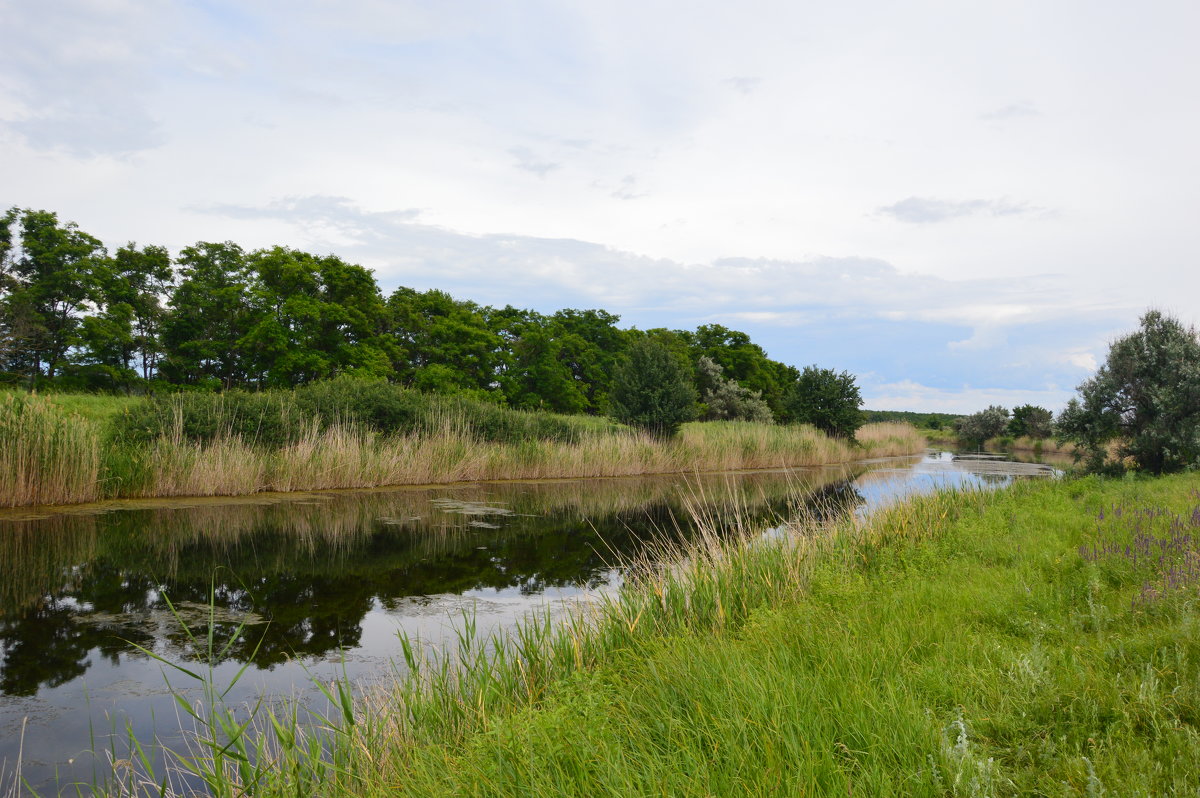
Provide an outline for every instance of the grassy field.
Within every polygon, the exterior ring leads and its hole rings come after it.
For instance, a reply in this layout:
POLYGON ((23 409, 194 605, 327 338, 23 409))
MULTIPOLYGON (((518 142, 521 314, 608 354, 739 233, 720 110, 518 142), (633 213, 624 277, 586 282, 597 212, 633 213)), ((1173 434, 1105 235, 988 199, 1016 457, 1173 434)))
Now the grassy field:
POLYGON ((0 506, 79 503, 107 498, 242 495, 265 491, 289 491, 508 479, 573 478, 836 464, 863 458, 918 453, 925 440, 908 424, 876 424, 861 428, 856 442, 831 439, 811 427, 729 422, 692 423, 673 439, 660 440, 599 418, 530 413, 373 384, 350 391, 322 386, 292 393, 208 395, 198 394, 148 400, 96 397, 6 395, 0 398, 0 506))
MULTIPOLYGON (((821 533, 730 544, 702 543, 674 567, 646 570, 595 615, 558 623, 536 621, 490 647, 464 630, 465 653, 455 662, 426 662, 406 644, 411 674, 358 701, 337 685, 327 688, 334 711, 316 725, 288 713, 258 715, 242 733, 222 708, 204 716, 194 757, 177 766, 203 775, 217 795, 284 794, 455 796, 723 796, 1194 795, 1200 780, 1200 490, 1196 476, 1152 480, 1030 482, 1000 493, 935 494, 821 533)), ((108 788, 133 791, 140 784, 131 772, 108 788)))

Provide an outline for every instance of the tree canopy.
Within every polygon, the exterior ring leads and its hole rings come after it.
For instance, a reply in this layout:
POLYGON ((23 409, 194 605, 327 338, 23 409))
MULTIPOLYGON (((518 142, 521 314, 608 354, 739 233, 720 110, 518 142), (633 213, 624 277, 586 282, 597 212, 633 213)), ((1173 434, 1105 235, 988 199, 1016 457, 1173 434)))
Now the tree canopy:
POLYGON ((92 390, 256 389, 296 387, 349 375, 377 378, 427 391, 464 395, 520 409, 643 417, 629 390, 638 378, 657 414, 647 428, 670 430, 683 418, 807 421, 840 435, 851 435, 860 423, 858 390, 849 374, 811 368, 803 372, 773 359, 744 332, 708 323, 693 330, 620 328, 620 317, 602 309, 566 308, 548 314, 529 309, 481 305, 438 290, 399 287, 384 295, 372 271, 334 256, 278 246, 248 251, 232 241, 200 241, 173 254, 160 246, 129 243, 111 252, 97 239, 50 212, 13 208, 0 215, 0 385, 20 383, 92 390), (666 374, 671 385, 657 385, 666 374))
POLYGON ((785 408, 790 420, 800 423, 809 423, 828 434, 838 437, 851 438, 864 421, 860 408, 863 400, 853 375, 815 366, 807 366, 792 385, 785 398, 785 408))

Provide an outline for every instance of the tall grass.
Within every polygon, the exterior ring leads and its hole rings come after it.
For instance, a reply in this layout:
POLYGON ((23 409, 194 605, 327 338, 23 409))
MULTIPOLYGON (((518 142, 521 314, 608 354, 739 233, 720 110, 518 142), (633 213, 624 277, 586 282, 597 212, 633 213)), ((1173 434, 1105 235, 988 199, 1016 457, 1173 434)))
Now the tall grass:
MULTIPOLYGON (((394 682, 357 700, 330 688, 331 710, 315 720, 281 711, 261 717, 249 767, 206 755, 193 766, 210 778, 215 763, 225 765, 214 793, 279 794, 467 796, 550 795, 1191 795, 1200 779, 1200 629, 1194 581, 1165 582, 1175 572, 1128 555, 1145 536, 1193 552, 1189 529, 1200 523, 1200 495, 1193 476, 1153 481, 1032 483, 999 493, 958 493, 915 499, 866 520, 850 518, 831 529, 805 525, 786 536, 701 539, 668 567, 646 567, 603 606, 562 619, 535 618, 508 637, 481 641, 467 616, 456 652, 427 658, 412 641, 402 641, 403 666, 394 682)), ((182 784, 192 763, 184 762, 175 779, 182 784)), ((1194 556, 1184 551, 1172 568, 1194 556)))
POLYGON ((70 416, 42 398, 9 393, 0 398, 0 507, 33 504, 64 504, 90 501, 100 495, 100 437, 94 424, 75 416, 70 416))
POLYGON ((828 438, 811 427, 722 422, 686 424, 678 437, 665 441, 602 420, 513 411, 450 397, 431 397, 368 382, 362 396, 321 386, 292 393, 181 395, 144 402, 115 417, 106 435, 96 423, 64 412, 45 399, 12 396, 4 400, 5 434, 12 443, 3 462, 11 476, 0 499, 6 505, 83 502, 103 497, 148 497, 245 495, 258 492, 371 487, 511 479, 573 478, 808 466, 843 463, 866 457, 914 453, 922 449, 925 440, 908 425, 888 423, 864 426, 856 442, 828 438))

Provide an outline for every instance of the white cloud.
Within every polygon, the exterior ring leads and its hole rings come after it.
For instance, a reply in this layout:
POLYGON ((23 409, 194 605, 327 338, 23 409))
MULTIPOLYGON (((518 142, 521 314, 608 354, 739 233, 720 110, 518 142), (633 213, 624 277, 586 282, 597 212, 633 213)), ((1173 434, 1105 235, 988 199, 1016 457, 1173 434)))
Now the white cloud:
POLYGON ((993 405, 1010 408, 1026 404, 1042 406, 1058 413, 1074 392, 1060 389, 1040 390, 998 389, 965 385, 952 390, 932 387, 908 380, 889 383, 865 383, 862 390, 866 407, 875 410, 897 410, 969 414, 993 405))
POLYGON ((914 224, 927 224, 947 221, 968 216, 984 216, 1001 217, 1025 215, 1040 213, 1039 209, 1033 208, 1024 203, 1016 203, 1003 199, 994 200, 990 199, 946 200, 911 196, 891 205, 879 208, 879 213, 889 216, 899 221, 914 224))

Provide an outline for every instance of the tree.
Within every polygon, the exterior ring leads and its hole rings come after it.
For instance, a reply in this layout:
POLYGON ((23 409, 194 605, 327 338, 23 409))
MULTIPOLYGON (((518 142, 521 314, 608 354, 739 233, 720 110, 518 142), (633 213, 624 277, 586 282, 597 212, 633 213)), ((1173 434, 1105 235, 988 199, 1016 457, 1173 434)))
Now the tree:
POLYGON ((1037 439, 1044 439, 1050 437, 1052 433, 1052 421, 1053 415, 1051 411, 1042 407, 1027 404, 1013 408, 1011 419, 1008 423, 1007 433, 1015 438, 1025 436, 1037 439))
POLYGON ((65 363, 68 350, 75 344, 81 315, 95 295, 97 265, 107 257, 99 240, 79 230, 74 223, 61 224, 53 212, 11 209, 5 216, 0 234, 3 257, 8 261, 3 278, 6 284, 4 298, 8 345, 19 368, 28 371, 32 382, 44 372, 51 379, 65 363), (15 245, 12 230, 20 220, 20 246, 15 245))
POLYGON ((768 358, 764 350, 752 341, 746 333, 730 329, 718 324, 700 325, 695 332, 683 333, 691 348, 692 362, 697 362, 699 357, 706 356, 721 367, 724 377, 732 380, 748 390, 757 392, 776 415, 785 414, 784 405, 788 387, 798 379, 799 373, 796 369, 768 358))
POLYGON ((1094 471, 1104 467, 1107 445, 1116 440, 1118 456, 1131 458, 1138 468, 1153 473, 1173 472, 1200 464, 1200 345, 1196 330, 1158 311, 1149 311, 1142 316, 1139 330, 1112 343, 1105 363, 1093 377, 1078 385, 1079 399, 1073 399, 1059 417, 1058 434, 1061 441, 1075 443, 1094 471))
POLYGON ((98 263, 95 270, 96 291, 93 298, 94 312, 83 319, 80 330, 81 348, 73 360, 83 365, 75 367, 92 387, 126 387, 138 377, 135 368, 140 366, 142 380, 148 380, 157 372, 157 364, 162 352, 160 334, 166 311, 162 302, 172 283, 173 275, 169 253, 164 247, 150 246, 139 249, 131 243, 119 249, 113 257, 98 263))
POLYGON ((784 405, 786 416, 793 422, 811 424, 831 436, 851 438, 864 421, 860 408, 863 401, 854 377, 851 373, 818 368, 814 365, 805 367, 786 395, 784 405))
POLYGON ((169 301, 172 311, 163 324, 163 344, 166 355, 160 367, 163 376, 172 382, 226 388, 246 384, 249 366, 241 339, 254 327, 256 311, 249 297, 249 275, 242 247, 230 242, 219 243, 201 242, 180 251, 181 281, 169 301))
POLYGON ((666 438, 675 435, 682 423, 695 417, 696 392, 688 377, 687 371, 664 345, 652 339, 642 338, 631 345, 626 360, 619 364, 614 374, 611 401, 614 417, 619 421, 645 430, 658 437, 666 438))
POLYGON ((1009 421, 1009 411, 1004 407, 992 405, 981 411, 955 421, 955 431, 960 440, 970 445, 981 447, 987 440, 1001 435, 1006 431, 1009 421))
POLYGON ((697 381, 702 407, 701 420, 742 420, 773 424, 774 418, 771 409, 757 391, 751 391, 733 380, 724 378, 722 368, 707 356, 701 356, 696 367, 697 381))
POLYGON ((456 300, 446 292, 438 290, 421 292, 403 286, 392 293, 387 303, 390 316, 390 328, 399 347, 396 372, 401 382, 422 390, 468 394, 483 399, 497 399, 494 391, 507 365, 508 352, 500 335, 488 326, 483 308, 472 302, 456 300))
POLYGON ((398 348, 393 338, 386 334, 387 310, 371 271, 331 255, 322 257, 282 247, 252 252, 247 261, 249 272, 249 300, 256 309, 254 325, 240 341, 260 382, 269 386, 288 387, 350 373, 368 377, 390 377, 398 348))

